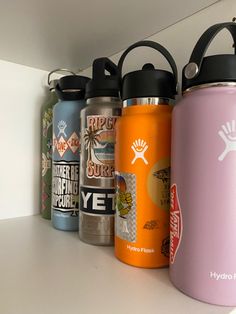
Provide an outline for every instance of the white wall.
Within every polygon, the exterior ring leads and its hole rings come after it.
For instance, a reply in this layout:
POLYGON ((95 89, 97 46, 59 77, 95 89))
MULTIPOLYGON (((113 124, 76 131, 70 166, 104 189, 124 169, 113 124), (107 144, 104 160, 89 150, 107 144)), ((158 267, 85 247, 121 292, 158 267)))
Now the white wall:
MULTIPOLYGON (((39 210, 40 146, 40 107, 46 100, 46 93, 44 88, 47 77, 47 72, 11 63, 0 60, 0 73, 1 77, 0 88, 0 108, 1 112, 0 117, 1 152, 0 157, 0 219, 36 214, 39 210)), ((180 71, 185 63, 187 63, 194 45, 204 30, 213 24, 225 21, 231 21, 234 14, 236 15, 236 0, 223 0, 210 7, 148 38, 162 44, 169 50, 175 59, 180 71)), ((148 48, 142 48, 135 51, 129 55, 125 64, 125 71, 135 70, 139 68, 146 62, 153 62, 156 66, 168 68, 164 60, 159 55, 148 48)), ((232 41, 226 32, 222 32, 212 46, 209 52, 232 52, 232 41)), ((111 57, 116 63, 119 59, 120 53, 111 57)), ((91 74, 91 68, 82 73, 87 75, 91 74)), ((145 24, 145 18, 140 22, 145 24)))
POLYGON ((40 141, 40 108, 47 96, 44 87, 47 77, 47 72, 8 62, 0 61, 0 73, 1 77, 0 84, 0 129, 1 138, 0 171, 1 175, 0 180, 0 219, 36 214, 39 210, 39 193, 40 157, 39 153, 40 141))

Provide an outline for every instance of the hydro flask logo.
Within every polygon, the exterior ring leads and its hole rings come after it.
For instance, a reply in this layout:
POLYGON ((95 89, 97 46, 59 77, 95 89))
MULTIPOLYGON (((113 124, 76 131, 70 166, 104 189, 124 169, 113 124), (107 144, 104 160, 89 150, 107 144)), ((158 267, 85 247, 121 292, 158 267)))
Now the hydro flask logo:
POLYGON ((135 155, 131 163, 133 165, 136 161, 138 159, 142 159, 147 166, 148 162, 145 157, 144 154, 148 148, 148 146, 147 144, 144 140, 140 139, 139 139, 134 141, 131 147, 135 154, 135 155))
POLYGON ((62 120, 58 122, 58 126, 59 132, 57 136, 59 137, 60 134, 64 135, 66 138, 67 136, 65 132, 65 128, 66 130, 67 125, 65 121, 62 120))
POLYGON ((218 158, 219 161, 223 161, 226 156, 229 152, 236 151, 236 131, 235 120, 230 121, 232 122, 227 122, 226 124, 221 126, 222 128, 223 129, 218 132, 219 135, 223 140, 225 144, 225 149, 222 153, 218 158))

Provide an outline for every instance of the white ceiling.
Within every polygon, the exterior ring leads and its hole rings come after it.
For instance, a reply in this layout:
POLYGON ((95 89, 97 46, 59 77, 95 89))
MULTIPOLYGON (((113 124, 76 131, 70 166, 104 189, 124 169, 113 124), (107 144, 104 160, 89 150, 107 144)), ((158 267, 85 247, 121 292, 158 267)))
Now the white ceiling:
POLYGON ((42 69, 49 70, 59 67, 65 67, 75 70, 87 68, 96 57, 109 56, 125 48, 135 41, 143 39, 208 6, 218 1, 215 0, 145 0, 64 0, 0 0, 0 59, 18 63, 42 69))

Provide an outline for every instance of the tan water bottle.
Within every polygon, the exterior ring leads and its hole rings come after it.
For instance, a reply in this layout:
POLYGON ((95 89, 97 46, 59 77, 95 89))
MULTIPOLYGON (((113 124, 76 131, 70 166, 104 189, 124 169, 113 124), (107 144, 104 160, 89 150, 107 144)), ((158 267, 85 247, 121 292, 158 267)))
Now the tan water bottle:
POLYGON ((119 81, 118 68, 112 61, 107 58, 99 58, 93 61, 93 76, 90 82, 86 86, 86 92, 85 96, 87 105, 81 112, 81 156, 80 179, 80 198, 79 231, 80 239, 87 243, 101 245, 114 245, 114 239, 115 186, 114 181, 115 174, 114 163, 115 124, 121 113, 121 102, 119 96, 119 81))

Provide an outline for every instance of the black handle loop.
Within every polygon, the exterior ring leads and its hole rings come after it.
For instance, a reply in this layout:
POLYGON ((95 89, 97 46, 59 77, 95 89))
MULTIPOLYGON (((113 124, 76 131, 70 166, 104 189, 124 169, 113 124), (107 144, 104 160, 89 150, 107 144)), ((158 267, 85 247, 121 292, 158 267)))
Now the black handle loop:
POLYGON ((118 76, 118 70, 116 65, 109 59, 104 57, 105 58, 99 58, 94 60, 93 65, 93 79, 97 79, 99 80, 102 78, 110 77, 109 76, 105 74, 106 69, 110 74, 110 76, 118 76))
POLYGON ((48 84, 49 86, 51 82, 51 78, 52 74, 57 73, 63 72, 69 74, 76 75, 73 71, 63 68, 57 68, 59 69, 52 70, 52 71, 48 73, 48 84))
POLYGON ((177 68, 176 64, 173 58, 169 52, 163 46, 156 42, 152 41, 140 41, 136 43, 127 48, 121 56, 118 63, 118 68, 121 79, 122 77, 122 69, 125 58, 129 52, 135 48, 145 46, 145 47, 149 47, 154 49, 161 53, 166 59, 168 62, 173 72, 176 85, 177 86, 178 79, 177 68))
POLYGON ((234 43, 235 50, 234 52, 236 55, 236 24, 232 22, 225 22, 227 23, 222 23, 216 24, 207 29, 200 38, 196 44, 194 48, 190 58, 189 63, 194 63, 196 64, 198 68, 198 72, 200 71, 201 65, 205 54, 209 46, 212 41, 221 30, 226 29, 231 33, 234 43))

